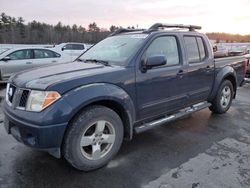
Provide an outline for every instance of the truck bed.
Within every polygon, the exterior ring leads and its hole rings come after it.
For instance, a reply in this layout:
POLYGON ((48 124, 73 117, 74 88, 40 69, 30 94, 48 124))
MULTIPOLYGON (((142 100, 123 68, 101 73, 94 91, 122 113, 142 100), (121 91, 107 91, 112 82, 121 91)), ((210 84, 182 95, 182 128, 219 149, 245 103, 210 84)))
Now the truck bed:
POLYGON ((244 80, 245 74, 243 70, 244 70, 243 65, 244 67, 244 62, 246 58, 243 56, 232 56, 234 57, 217 58, 215 58, 215 74, 217 74, 219 70, 220 70, 227 66, 231 66, 236 72, 237 80, 237 85, 240 85, 244 80))

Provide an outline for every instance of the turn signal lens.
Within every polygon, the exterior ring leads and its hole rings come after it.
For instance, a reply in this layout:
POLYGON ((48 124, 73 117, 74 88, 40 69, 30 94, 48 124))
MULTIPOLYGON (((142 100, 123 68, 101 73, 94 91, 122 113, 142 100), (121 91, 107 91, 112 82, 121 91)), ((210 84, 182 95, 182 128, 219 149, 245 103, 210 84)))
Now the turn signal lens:
POLYGON ((46 108, 52 104, 60 98, 61 96, 58 92, 54 91, 40 91, 32 90, 29 95, 26 107, 26 110, 29 111, 39 112, 46 108))
POLYGON ((55 92, 48 92, 42 106, 42 110, 43 109, 47 107, 57 100, 61 97, 59 93, 55 92))

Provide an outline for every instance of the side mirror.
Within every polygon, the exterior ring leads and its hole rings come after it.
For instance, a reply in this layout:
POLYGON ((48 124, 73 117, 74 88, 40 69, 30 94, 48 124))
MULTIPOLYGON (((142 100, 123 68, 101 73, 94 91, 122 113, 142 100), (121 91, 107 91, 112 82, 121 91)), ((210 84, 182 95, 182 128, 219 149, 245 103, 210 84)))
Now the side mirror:
POLYGON ((7 62, 8 61, 12 59, 8 56, 5 57, 0 60, 7 62))
POLYGON ((149 69, 150 69, 154 67, 165 65, 167 62, 167 60, 165 56, 163 55, 153 55, 155 56, 151 56, 147 58, 147 59, 142 62, 142 72, 146 72, 148 68, 149 69))
POLYGON ((65 47, 62 47, 61 50, 64 51, 65 47))
POLYGON ((217 46, 214 46, 213 48, 213 52, 219 51, 218 50, 217 46))

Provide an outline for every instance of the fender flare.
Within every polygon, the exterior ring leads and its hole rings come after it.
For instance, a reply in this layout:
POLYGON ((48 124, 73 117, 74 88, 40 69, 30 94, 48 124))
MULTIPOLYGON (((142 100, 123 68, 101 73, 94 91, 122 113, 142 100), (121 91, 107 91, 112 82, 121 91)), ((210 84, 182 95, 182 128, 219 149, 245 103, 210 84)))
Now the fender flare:
POLYGON ((232 83, 234 86, 234 97, 236 93, 237 83, 237 76, 235 71, 231 66, 227 66, 223 68, 217 73, 217 74, 215 78, 214 85, 213 83, 213 88, 209 96, 208 100, 209 102, 213 101, 214 97, 215 97, 220 86, 222 82, 225 78, 229 77, 233 78, 234 83, 232 83))
POLYGON ((128 118, 128 125, 124 125, 125 131, 129 134, 125 136, 128 140, 132 139, 133 131, 133 125, 135 121, 135 109, 134 104, 131 98, 127 92, 123 89, 119 87, 116 85, 108 83, 95 83, 91 84, 85 85, 74 89, 68 92, 64 95, 65 98, 67 103, 71 106, 72 110, 70 114, 70 120, 78 113, 83 109, 89 105, 103 101, 110 101, 114 102, 120 106, 121 106, 123 110, 126 114, 128 118))

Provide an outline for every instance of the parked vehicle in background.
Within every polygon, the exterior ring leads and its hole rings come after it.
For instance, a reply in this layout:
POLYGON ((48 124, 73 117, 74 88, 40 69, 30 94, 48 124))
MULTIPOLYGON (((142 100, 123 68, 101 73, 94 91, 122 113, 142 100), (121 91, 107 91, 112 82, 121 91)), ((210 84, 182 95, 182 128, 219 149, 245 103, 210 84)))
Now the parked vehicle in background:
POLYGON ((229 56, 240 56, 246 54, 246 48, 241 46, 232 46, 229 50, 229 56))
POLYGON ((39 48, 51 48, 55 46, 51 44, 0 44, 0 48, 25 48, 23 47, 28 48, 34 47, 39 48))
POLYGON ((19 48, 7 49, 5 48, 2 52, 2 54, 0 51, 0 82, 5 82, 12 74, 25 70, 50 64, 56 64, 70 62, 71 58, 70 57, 66 55, 60 54, 52 50, 45 48, 35 48, 37 47, 31 48, 25 47, 23 48, 19 48))
POLYGON ((248 62, 248 66, 246 74, 246 78, 250 78, 250 53, 249 53, 244 56, 247 58, 248 62))
POLYGON ((157 23, 147 30, 136 30, 120 29, 94 46, 72 63, 66 63, 58 67, 49 66, 20 73, 10 78, 7 87, 4 105, 5 120, 4 124, 7 132, 26 145, 44 150, 59 158, 63 156, 71 165, 80 170, 88 171, 102 167, 110 161, 117 153, 124 139, 131 140, 134 134, 149 130, 155 127, 186 116, 192 113, 208 107, 212 112, 220 114, 227 112, 237 92, 237 87, 243 83, 246 70, 246 62, 244 57, 232 57, 215 59, 208 39, 204 34, 196 32, 195 29, 202 29, 198 26, 170 25, 157 23), (161 28, 176 28, 189 30, 165 30, 161 28))
POLYGON ((93 45, 82 43, 75 43, 69 42, 67 43, 62 43, 58 45, 57 44, 54 48, 54 50, 60 53, 64 53, 72 57, 72 59, 73 61, 75 57, 76 58, 92 46, 93 45))
POLYGON ((217 46, 217 45, 213 47, 214 55, 215 58, 220 58, 229 56, 228 48, 227 50, 226 48, 222 46, 217 46))

